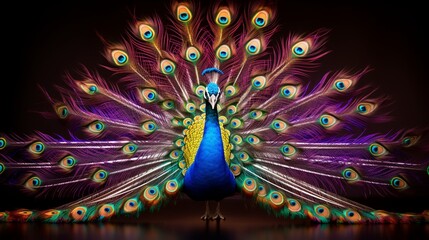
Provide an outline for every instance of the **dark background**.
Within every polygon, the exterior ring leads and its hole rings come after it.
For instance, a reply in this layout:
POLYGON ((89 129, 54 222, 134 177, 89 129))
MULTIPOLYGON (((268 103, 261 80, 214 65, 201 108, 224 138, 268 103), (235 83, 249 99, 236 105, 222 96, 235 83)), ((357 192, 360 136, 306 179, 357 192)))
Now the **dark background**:
MULTIPOLYGON (((52 84, 62 85, 63 76, 66 71, 75 72, 80 69, 81 63, 95 70, 99 65, 107 63, 102 55, 103 45, 96 33, 113 42, 121 40, 134 12, 140 17, 156 14, 165 15, 170 5, 168 1, 125 1, 110 3, 103 1, 71 1, 48 3, 37 2, 28 4, 18 2, 10 3, 9 7, 2 6, 1 24, 2 56, 0 83, 0 132, 5 133, 31 134, 35 130, 52 133, 64 132, 64 127, 59 120, 47 120, 36 112, 51 111, 51 106, 37 86, 53 91, 52 84)), ((429 127, 429 104, 427 63, 429 49, 427 40, 424 36, 428 31, 427 16, 424 7, 410 1, 398 3, 389 2, 374 4, 360 1, 344 3, 301 1, 288 2, 280 1, 275 4, 284 36, 290 33, 308 33, 320 28, 331 29, 327 46, 332 52, 322 59, 320 68, 310 77, 316 83, 326 71, 345 69, 358 70, 369 66, 374 69, 363 78, 364 83, 378 88, 378 93, 390 96, 392 104, 388 108, 390 115, 395 119, 392 123, 375 126, 382 131, 386 131, 414 127, 429 127)), ((395 211, 421 211, 428 207, 429 193, 422 193, 414 196, 395 196, 390 198, 361 200, 372 207, 395 211)), ((46 198, 37 202, 24 197, 15 190, 3 187, 0 202, 1 208, 13 209, 19 207, 46 207, 58 202, 46 198)), ((258 223, 261 219, 269 219, 264 221, 276 223, 278 219, 274 218, 240 200, 227 200, 225 204, 232 204, 228 215, 233 215, 232 219, 240 221, 241 211, 252 210, 246 215, 246 221, 258 223)), ((196 207, 185 198, 178 202, 179 208, 171 207, 166 210, 161 210, 160 216, 165 216, 164 221, 175 219, 185 214, 198 217, 203 210, 202 205, 198 203, 196 207)), ((151 215, 147 221, 155 217, 151 215)))

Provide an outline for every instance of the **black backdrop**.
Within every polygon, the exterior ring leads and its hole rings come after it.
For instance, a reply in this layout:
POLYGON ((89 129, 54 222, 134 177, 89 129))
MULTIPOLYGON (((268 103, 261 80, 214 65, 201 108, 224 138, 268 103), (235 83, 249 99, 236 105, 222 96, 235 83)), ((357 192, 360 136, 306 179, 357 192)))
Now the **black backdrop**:
MULTIPOLYGON (((0 114, 1 118, 0 133, 32 133, 35 129, 45 132, 64 133, 64 128, 60 121, 45 119, 36 112, 52 110, 39 88, 39 85, 51 91, 54 84, 62 85, 62 76, 66 71, 75 72, 81 63, 93 70, 106 61, 102 55, 103 45, 96 33, 111 41, 119 41, 124 33, 134 11, 138 17, 154 14, 165 14, 169 7, 169 3, 164 1, 144 1, 107 3, 103 1, 69 1, 50 4, 37 2, 29 5, 19 2, 14 2, 8 7, 2 7, 1 24, 1 52, 2 58, 0 82, 0 114)), ((323 58, 321 67, 311 77, 315 83, 326 71, 344 69, 362 69, 368 65, 374 69, 364 77, 364 82, 376 88, 381 93, 391 96, 392 103, 389 109, 395 120, 391 123, 375 126, 382 131, 412 127, 420 127, 429 126, 429 104, 427 64, 428 44, 425 36, 428 26, 424 21, 425 15, 423 7, 409 2, 397 4, 391 2, 375 6, 371 3, 360 2, 352 3, 327 3, 306 1, 284 2, 279 0, 277 10, 280 23, 285 36, 289 33, 307 33, 320 28, 331 28, 327 48, 333 52, 323 58)), ((376 208, 399 210, 420 211, 427 207, 428 193, 421 193, 407 198, 375 199, 369 201, 370 205, 376 208)), ((2 186, 0 201, 1 209, 21 207, 45 207, 57 204, 55 200, 31 201, 13 189, 2 186)))

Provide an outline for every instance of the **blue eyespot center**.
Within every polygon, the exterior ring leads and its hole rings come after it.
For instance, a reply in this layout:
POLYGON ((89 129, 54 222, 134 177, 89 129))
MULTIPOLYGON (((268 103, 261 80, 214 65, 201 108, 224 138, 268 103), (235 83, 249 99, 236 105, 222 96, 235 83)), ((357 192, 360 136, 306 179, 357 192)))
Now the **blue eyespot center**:
POLYGON ((97 91, 97 87, 93 85, 89 87, 90 92, 94 92, 97 91))
POLYGON ((105 209, 104 207, 104 211, 108 213, 109 211, 110 213, 110 208, 106 207, 105 209))
POLYGON ((144 35, 146 38, 150 38, 154 35, 153 34, 152 32, 148 30, 148 31, 145 32, 144 35))
POLYGON ((352 211, 348 212, 348 216, 351 217, 353 217, 355 215, 354 212, 350 212, 352 211))
POLYGON ((180 19, 185 21, 186 20, 190 17, 189 16, 187 13, 181 13, 179 17, 180 17, 180 19))
POLYGON ((252 181, 251 180, 247 180, 246 183, 246 185, 250 185, 248 186, 252 185, 252 181))
POLYGON ((276 129, 280 128, 280 125, 277 121, 274 125, 274 126, 276 129))
POLYGON ((337 89, 342 90, 346 87, 345 86, 343 82, 341 81, 337 82, 336 85, 337 89))
POLYGON ((345 171, 345 176, 348 178, 352 177, 351 176, 351 172, 352 171, 349 170, 345 171))
POLYGON ((164 70, 167 72, 171 72, 172 70, 172 66, 170 65, 168 65, 164 67, 164 70))
POLYGON ((151 101, 155 96, 155 94, 151 92, 150 93, 149 92, 147 96, 151 101))
POLYGON ((289 89, 285 89, 283 92, 285 96, 289 96, 291 93, 289 89))
POLYGON ((278 199, 279 197, 279 195, 278 194, 274 194, 271 196, 275 199, 278 199))
POLYGON ((295 206, 296 204, 297 203, 293 200, 289 201, 289 203, 291 206, 295 206))
POLYGON ((125 55, 121 54, 122 55, 119 55, 117 59, 120 64, 121 64, 126 62, 127 58, 125 55))
POLYGON ((103 127, 104 126, 100 123, 97 123, 95 126, 97 130, 101 130, 103 127))
POLYGON ((192 53, 189 55, 190 59, 196 59, 197 56, 196 53, 192 53))
POLYGON ((170 186, 173 187, 177 186, 176 185, 176 183, 174 182, 170 182, 170 186))
POLYGON ((259 87, 261 84, 261 82, 259 81, 255 81, 255 86, 259 87))
POLYGON ((324 124, 325 125, 329 123, 329 119, 326 117, 322 117, 321 120, 322 124, 324 124))
POLYGON ((411 140, 409 138, 405 138, 403 141, 403 144, 406 145, 410 145, 411 144, 411 140))
POLYGON ((253 143, 254 142, 254 138, 252 137, 250 137, 249 140, 249 142, 253 143))
POLYGON ((129 205, 130 207, 134 207, 135 206, 135 202, 131 201, 130 200, 129 205))
POLYGON ((320 213, 323 213, 324 211, 324 209, 320 207, 316 210, 320 213))
POLYGON ((253 53, 256 52, 256 46, 252 45, 251 44, 248 48, 249 52, 253 53))
POLYGON ((219 18, 219 22, 222 24, 226 24, 228 21, 227 17, 222 16, 222 17, 219 18))
POLYGON ((262 18, 259 18, 259 17, 255 19, 255 21, 256 25, 261 26, 263 26, 265 22, 266 21, 262 18))
POLYGON ((394 179, 393 181, 393 185, 397 187, 398 186, 400 185, 400 180, 398 179, 394 179))
POLYGON ((302 55, 304 53, 304 49, 301 47, 296 47, 294 50, 295 54, 300 55, 302 55))
POLYGON ((4 147, 6 144, 5 140, 1 139, 0 140, 0 148, 4 147))
POLYGON ((43 148, 42 143, 41 145, 40 143, 36 145, 35 148, 36 151, 39 152, 43 150, 43 148))
POLYGON ((371 148, 371 152, 376 153, 377 153, 379 149, 378 146, 372 146, 371 148))
POLYGON ((101 179, 105 178, 106 175, 105 172, 101 171, 99 174, 99 176, 101 179))
POLYGON ((154 189, 150 189, 149 192, 151 194, 155 194, 156 191, 154 189))
POLYGON ((360 112, 366 112, 367 110, 365 106, 363 105, 359 105, 358 109, 359 109, 360 112))
POLYGON ((149 130, 153 130, 155 128, 154 124, 149 124, 148 127, 149 130))
POLYGON ((289 146, 284 146, 283 149, 284 152, 287 153, 291 150, 290 149, 289 146))
POLYGON ((83 213, 83 211, 82 210, 78 210, 76 213, 79 215, 82 215, 83 213))
POLYGON ((220 54, 221 57, 223 58, 227 56, 227 52, 225 51, 221 51, 220 54))

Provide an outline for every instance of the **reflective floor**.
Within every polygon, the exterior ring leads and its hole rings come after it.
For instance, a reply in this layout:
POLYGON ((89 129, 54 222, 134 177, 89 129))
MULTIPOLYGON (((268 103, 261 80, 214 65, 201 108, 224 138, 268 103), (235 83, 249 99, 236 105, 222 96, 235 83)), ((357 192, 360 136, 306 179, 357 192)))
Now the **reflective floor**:
POLYGON ((429 239, 429 224, 398 224, 357 225, 335 224, 315 224, 299 221, 291 221, 281 218, 277 218, 268 214, 263 210, 244 201, 236 200, 224 200, 223 205, 223 213, 227 217, 226 221, 216 222, 217 221, 203 222, 199 218, 204 209, 204 203, 182 200, 171 204, 157 212, 143 214, 137 218, 121 218, 101 223, 71 224, 18 223, 0 223, 0 239, 58 239, 62 240, 71 239, 185 239, 316 239, 412 239, 429 239))

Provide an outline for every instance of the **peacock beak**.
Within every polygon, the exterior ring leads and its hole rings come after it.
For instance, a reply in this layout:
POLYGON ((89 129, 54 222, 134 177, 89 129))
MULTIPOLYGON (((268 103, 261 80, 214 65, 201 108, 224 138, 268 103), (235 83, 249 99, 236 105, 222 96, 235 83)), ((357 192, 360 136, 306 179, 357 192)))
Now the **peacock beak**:
POLYGON ((210 95, 208 100, 210 104, 212 107, 212 109, 214 109, 218 98, 218 95, 217 95, 211 94, 213 95, 210 95))

